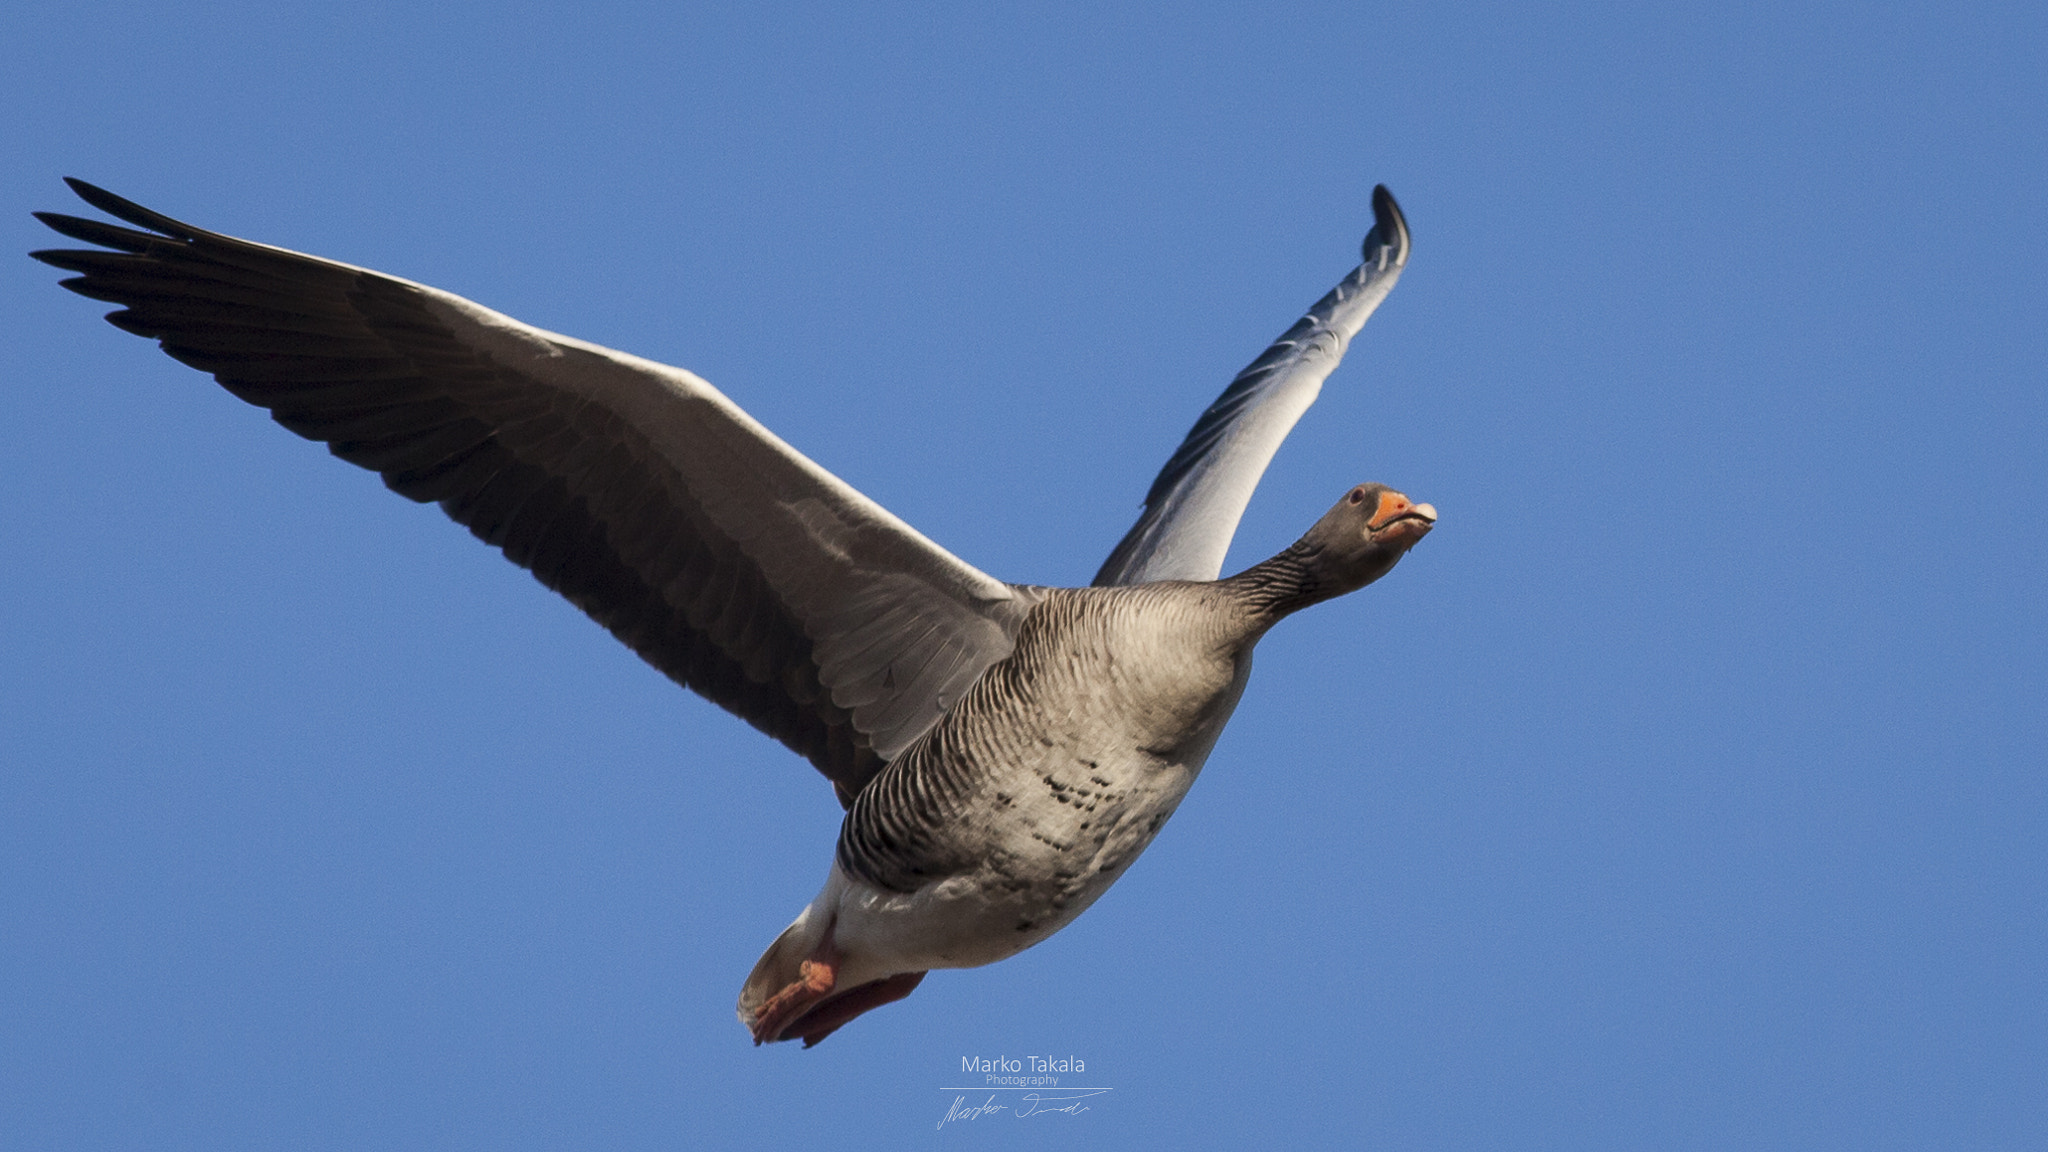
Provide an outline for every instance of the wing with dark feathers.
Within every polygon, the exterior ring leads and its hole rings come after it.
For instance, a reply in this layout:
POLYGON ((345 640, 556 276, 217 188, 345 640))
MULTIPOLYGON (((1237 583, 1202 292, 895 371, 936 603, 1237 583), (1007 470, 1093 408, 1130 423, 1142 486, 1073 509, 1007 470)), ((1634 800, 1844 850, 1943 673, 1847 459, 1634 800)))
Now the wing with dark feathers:
POLYGON ((537 329, 440 290, 354 267, 197 229, 78 181, 69 181, 83 200, 137 228, 42 212, 36 216, 57 232, 108 250, 36 251, 35 259, 80 274, 62 283, 76 293, 124 306, 107 319, 205 373, 300 436, 326 442, 335 455, 381 474, 389 488, 415 501, 431 502, 589 614, 652 665, 805 756, 832 781, 844 804, 1003 655, 1033 598, 960 561, 778 439, 707 383, 687 372, 537 329))

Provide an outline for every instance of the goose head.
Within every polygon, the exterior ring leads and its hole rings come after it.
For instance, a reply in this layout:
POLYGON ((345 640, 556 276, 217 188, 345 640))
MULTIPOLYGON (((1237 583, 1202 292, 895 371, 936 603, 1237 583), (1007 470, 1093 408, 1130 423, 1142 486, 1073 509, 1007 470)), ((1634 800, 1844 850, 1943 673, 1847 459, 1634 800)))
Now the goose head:
POLYGON ((1352 592, 1384 576, 1412 546, 1431 530, 1437 519, 1436 510, 1382 484, 1372 483, 1353 487, 1296 542, 1280 554, 1227 581, 1266 624, 1309 605, 1352 592))
POLYGON ((1419 504, 1384 484, 1370 483, 1351 488, 1300 540, 1304 558, 1319 590, 1330 596, 1343 595, 1373 582, 1387 573, 1411 547, 1430 531, 1438 517, 1430 504, 1419 504))

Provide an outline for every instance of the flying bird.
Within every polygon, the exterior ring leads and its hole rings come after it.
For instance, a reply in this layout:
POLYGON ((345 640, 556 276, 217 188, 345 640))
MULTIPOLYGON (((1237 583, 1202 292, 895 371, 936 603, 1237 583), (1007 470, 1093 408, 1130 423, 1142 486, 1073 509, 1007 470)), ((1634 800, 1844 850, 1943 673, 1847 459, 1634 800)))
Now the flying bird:
POLYGON ((859 1014, 908 995, 930 969, 988 965, 1047 939, 1096 900, 1152 841, 1192 784, 1246 685, 1254 644, 1282 617, 1379 579, 1436 523, 1435 510, 1379 483, 1353 486, 1294 545, 1232 577, 1217 579, 1236 525, 1267 463, 1407 263, 1410 234, 1392 195, 1377 186, 1362 263, 1237 377, 1200 418, 1148 491, 1140 517, 1086 589, 1009 585, 963 562, 789 446, 695 374, 542 330, 428 285, 195 228, 73 179, 82 200, 131 227, 54 213, 35 214, 57 233, 98 247, 31 253, 76 275, 64 287, 122 307, 106 319, 162 349, 414 501, 430 502, 592 617, 658 670, 803 755, 831 784, 846 813, 822 891, 766 951, 744 983, 737 1010, 754 1041, 820 1040, 859 1014))

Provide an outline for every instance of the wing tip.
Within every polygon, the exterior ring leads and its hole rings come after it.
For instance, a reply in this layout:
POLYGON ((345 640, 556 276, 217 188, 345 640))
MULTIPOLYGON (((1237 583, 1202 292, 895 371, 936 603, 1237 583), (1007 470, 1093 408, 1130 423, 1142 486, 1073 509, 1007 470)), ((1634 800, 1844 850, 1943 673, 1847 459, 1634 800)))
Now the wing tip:
POLYGON ((1372 205, 1376 221, 1362 244, 1362 257, 1368 262, 1373 262, 1384 251, 1387 263, 1395 267, 1405 266, 1410 250, 1410 234, 1405 217, 1393 195, 1384 184, 1376 184, 1372 194, 1372 205))
POLYGON ((190 241, 206 234, 201 230, 151 210, 83 180, 66 175, 63 180, 77 196, 88 204, 127 223, 146 228, 176 239, 190 241))

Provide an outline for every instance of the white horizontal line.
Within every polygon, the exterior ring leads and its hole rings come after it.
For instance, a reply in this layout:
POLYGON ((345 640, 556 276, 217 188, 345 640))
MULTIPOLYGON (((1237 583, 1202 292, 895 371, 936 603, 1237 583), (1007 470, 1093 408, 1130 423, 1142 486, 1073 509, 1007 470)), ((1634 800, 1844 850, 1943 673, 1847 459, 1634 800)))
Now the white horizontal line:
POLYGON ((1054 1088, 1061 1091, 1078 1092, 1101 1092, 1114 1091, 1110 1088, 1069 1088, 1057 1085, 1013 1086, 1006 1085, 1000 1086, 983 1085, 964 1088, 942 1088, 937 1090, 946 1091, 996 1091, 1011 1090, 1015 1091, 1030 1090, 1034 1088, 1054 1088))

